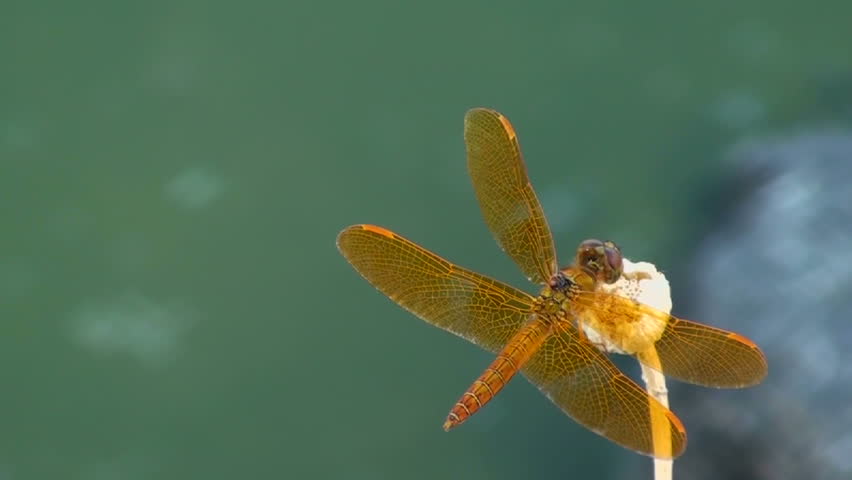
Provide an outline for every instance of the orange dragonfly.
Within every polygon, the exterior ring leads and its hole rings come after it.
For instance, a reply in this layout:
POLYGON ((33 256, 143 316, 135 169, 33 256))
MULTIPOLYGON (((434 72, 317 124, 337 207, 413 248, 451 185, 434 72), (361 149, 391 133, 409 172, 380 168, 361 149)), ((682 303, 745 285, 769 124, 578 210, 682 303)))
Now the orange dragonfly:
POLYGON ((637 356, 639 361, 673 378, 703 386, 737 388, 758 384, 767 373, 767 363, 761 350, 747 338, 731 332, 680 319, 636 301, 600 290, 598 285, 614 283, 622 274, 622 253, 614 243, 588 239, 580 244, 572 264, 560 269, 557 263, 554 242, 541 206, 527 176, 515 131, 505 116, 488 109, 473 109, 465 115, 464 129, 469 171, 484 218, 499 244, 531 281, 543 285, 539 295, 535 297, 501 282, 456 265, 393 232, 374 225, 353 225, 341 231, 336 242, 341 253, 368 282, 406 309, 424 320, 498 355, 452 408, 444 425, 445 431, 462 423, 495 396, 519 370, 570 417, 591 430, 628 449, 661 459, 676 458, 686 447, 686 431, 677 417, 617 368, 602 351, 587 339, 583 328, 592 328, 620 351, 637 356))

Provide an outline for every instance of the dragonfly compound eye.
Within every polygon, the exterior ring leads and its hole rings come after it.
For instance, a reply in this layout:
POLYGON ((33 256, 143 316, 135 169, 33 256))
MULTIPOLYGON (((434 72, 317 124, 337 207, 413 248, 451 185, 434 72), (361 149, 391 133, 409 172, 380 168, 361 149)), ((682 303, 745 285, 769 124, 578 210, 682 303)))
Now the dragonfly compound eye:
POLYGON ((612 242, 606 242, 604 245, 604 250, 607 264, 606 273, 606 279, 608 283, 612 283, 618 280, 623 271, 623 257, 618 247, 612 242))

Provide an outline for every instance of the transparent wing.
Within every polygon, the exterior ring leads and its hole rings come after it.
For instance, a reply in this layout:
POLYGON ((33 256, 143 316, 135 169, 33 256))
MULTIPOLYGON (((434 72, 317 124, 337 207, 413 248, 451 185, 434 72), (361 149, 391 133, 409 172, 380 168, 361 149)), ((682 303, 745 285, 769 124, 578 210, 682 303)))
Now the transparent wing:
POLYGON ((768 367, 766 359, 759 347, 747 338, 735 333, 674 317, 670 317, 661 337, 655 345, 660 365, 655 365, 652 356, 641 353, 637 356, 639 360, 671 377, 691 383, 705 386, 723 388, 738 388, 750 386, 760 383, 768 373, 768 367))
POLYGON ((338 236, 337 245, 343 255, 365 279, 393 300, 425 321, 462 337, 492 352, 498 352, 529 318, 533 300, 531 296, 506 284, 455 265, 412 242, 383 228, 371 225, 354 225, 343 230, 338 236))
POLYGON ((560 322, 552 335, 522 370, 523 374, 568 415, 587 428, 624 447, 642 454, 664 459, 677 457, 684 451, 687 439, 684 427, 676 416, 615 367, 610 360, 595 347, 579 338, 577 331, 573 326, 560 322))
MULTIPOLYGON (((635 331, 663 331, 654 345, 659 362, 651 355, 639 352, 636 357, 645 364, 673 378, 698 385, 723 388, 739 388, 757 384, 767 375, 768 367, 764 354, 754 342, 736 333, 681 319, 630 299, 603 292, 581 292, 576 296, 575 311, 579 318, 590 317, 611 324, 627 327, 645 322, 656 322, 656 325, 648 325, 635 331)), ((629 332, 630 328, 623 328, 622 332, 629 332)))
POLYGON ((464 134, 467 151, 469 173, 485 220, 500 246, 517 264, 526 277, 538 284, 546 282, 558 270, 553 239, 541 206, 530 183, 522 157, 516 134, 507 118, 494 111, 485 109, 473 109, 466 114, 464 134))

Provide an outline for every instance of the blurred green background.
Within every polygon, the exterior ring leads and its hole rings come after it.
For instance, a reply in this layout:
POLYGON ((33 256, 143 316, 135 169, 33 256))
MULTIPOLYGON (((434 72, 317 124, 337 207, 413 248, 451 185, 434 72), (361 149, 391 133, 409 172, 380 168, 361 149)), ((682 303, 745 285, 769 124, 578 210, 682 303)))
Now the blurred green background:
POLYGON ((688 5, 681 2, 259 2, 26 2, 4 1, 0 23, 0 192, 3 226, 0 238, 0 479, 423 478, 610 478, 613 466, 634 455, 577 426, 520 378, 471 421, 448 435, 440 427, 452 403, 489 362, 490 355, 405 313, 360 279, 336 251, 334 237, 347 224, 369 222, 388 227, 457 262, 531 291, 511 261, 499 251, 482 221, 466 172, 461 118, 470 106, 489 106, 509 115, 519 135, 532 176, 566 262, 577 242, 591 236, 617 239, 628 257, 651 260, 669 271, 719 213, 713 186, 725 174, 719 157, 733 141, 750 133, 793 122, 819 100, 820 79, 851 68, 848 2, 722 1, 688 5))

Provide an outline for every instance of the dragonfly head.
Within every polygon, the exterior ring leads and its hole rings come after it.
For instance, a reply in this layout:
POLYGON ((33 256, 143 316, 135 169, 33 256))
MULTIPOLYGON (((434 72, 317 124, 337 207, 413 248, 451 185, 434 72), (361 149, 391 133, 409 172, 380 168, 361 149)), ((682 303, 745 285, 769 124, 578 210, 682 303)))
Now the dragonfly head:
POLYGON ((613 283, 619 279, 622 274, 623 268, 623 258, 619 248, 614 242, 591 239, 582 242, 577 249, 576 258, 576 265, 598 281, 602 281, 608 284, 613 283))

